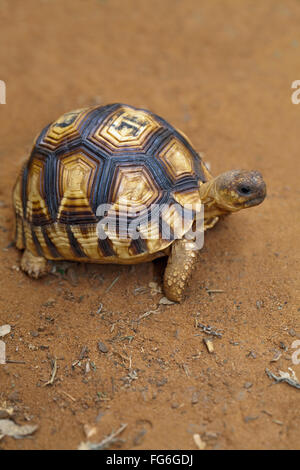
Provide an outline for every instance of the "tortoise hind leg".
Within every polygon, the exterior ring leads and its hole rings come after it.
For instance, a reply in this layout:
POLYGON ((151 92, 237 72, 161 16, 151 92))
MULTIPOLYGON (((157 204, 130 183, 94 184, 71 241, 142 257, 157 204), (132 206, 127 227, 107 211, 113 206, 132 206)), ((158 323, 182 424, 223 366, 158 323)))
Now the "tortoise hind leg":
POLYGON ((184 292, 198 259, 198 251, 191 249, 195 246, 190 241, 183 239, 181 240, 176 240, 173 244, 164 275, 164 291, 167 298, 173 301, 180 302, 184 299, 184 292))
POLYGON ((31 277, 36 279, 46 275, 49 271, 47 260, 43 257, 37 256, 33 254, 26 248, 22 256, 20 265, 22 270, 27 273, 31 277))

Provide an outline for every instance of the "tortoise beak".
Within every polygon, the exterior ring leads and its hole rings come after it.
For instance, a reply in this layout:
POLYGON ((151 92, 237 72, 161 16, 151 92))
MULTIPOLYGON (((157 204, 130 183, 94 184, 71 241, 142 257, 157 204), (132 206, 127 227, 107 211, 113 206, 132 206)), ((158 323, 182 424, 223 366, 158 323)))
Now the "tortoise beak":
POLYGON ((266 185, 261 174, 257 171, 253 171, 249 172, 245 172, 237 183, 236 190, 241 199, 243 200, 242 205, 247 208, 261 204, 264 200, 266 196, 266 185))

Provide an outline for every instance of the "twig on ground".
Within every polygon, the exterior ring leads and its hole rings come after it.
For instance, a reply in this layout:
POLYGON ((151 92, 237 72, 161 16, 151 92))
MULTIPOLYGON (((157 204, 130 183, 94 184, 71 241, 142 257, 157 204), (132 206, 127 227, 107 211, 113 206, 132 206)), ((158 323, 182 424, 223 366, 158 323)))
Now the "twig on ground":
POLYGON ((56 357, 53 361, 53 366, 51 375, 50 380, 46 382, 43 386, 44 387, 48 385, 52 385, 55 379, 56 374, 57 370, 57 362, 56 357))
POLYGON ((115 432, 113 432, 108 436, 103 439, 100 443, 94 443, 87 441, 88 442, 83 442, 79 445, 78 450, 103 450, 118 442, 125 442, 117 437, 124 431, 127 426, 127 424, 122 424, 120 428, 115 432))
POLYGON ((112 282, 108 288, 106 289, 105 293, 108 293, 119 279, 120 277, 120 275, 118 275, 112 282))
POLYGON ((26 362, 24 361, 20 361, 7 359, 6 362, 7 364, 11 363, 12 364, 26 364, 26 362))
POLYGON ((139 321, 144 318, 148 317, 149 315, 158 313, 159 309, 159 306, 156 310, 151 310, 146 312, 139 317, 138 317, 137 321, 139 321))
POLYGON ((205 325, 197 321, 199 320, 195 319, 195 326, 201 328, 201 331, 209 335, 211 335, 215 336, 219 338, 222 338, 222 335, 221 330, 217 330, 217 329, 209 325, 205 325))
POLYGON ((265 371, 269 378, 275 380, 275 383, 279 383, 284 382, 295 388, 300 389, 300 383, 296 381, 289 377, 285 376, 277 376, 270 371, 270 370, 266 368, 265 371))
POLYGON ((66 392, 62 390, 60 392, 62 393, 74 402, 76 401, 76 399, 66 392))

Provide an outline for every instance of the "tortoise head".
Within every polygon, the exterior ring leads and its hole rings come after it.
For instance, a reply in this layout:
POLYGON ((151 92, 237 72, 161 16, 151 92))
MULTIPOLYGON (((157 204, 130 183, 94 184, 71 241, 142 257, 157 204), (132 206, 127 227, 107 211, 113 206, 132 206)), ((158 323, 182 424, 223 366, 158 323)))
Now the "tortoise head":
POLYGON ((213 180, 213 184, 211 188, 210 195, 213 196, 215 203, 220 209, 230 212, 237 211, 241 209, 259 205, 265 199, 266 193, 266 185, 261 174, 257 171, 236 170, 232 170, 222 174, 213 180))

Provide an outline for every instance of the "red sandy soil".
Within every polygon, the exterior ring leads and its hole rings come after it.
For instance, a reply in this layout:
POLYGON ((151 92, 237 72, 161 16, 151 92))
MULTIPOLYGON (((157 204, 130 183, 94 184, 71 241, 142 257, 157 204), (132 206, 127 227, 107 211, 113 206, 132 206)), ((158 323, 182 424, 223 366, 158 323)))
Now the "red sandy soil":
POLYGON ((300 338, 299 309, 299 141, 300 107, 291 103, 291 83, 300 77, 300 3, 295 0, 236 1, 156 0, 47 0, 0 0, 0 61, 1 77, 7 84, 7 104, 0 106, 0 155, 1 159, 0 192, 0 325, 10 324, 13 332, 5 337, 8 359, 25 363, 0 365, 0 408, 14 407, 14 420, 19 424, 38 424, 38 430, 31 437, 17 440, 5 436, 0 442, 2 449, 75 449, 86 439, 86 425, 97 428, 90 440, 98 442, 125 423, 127 427, 122 434, 121 449, 197 449, 192 436, 198 432, 208 449, 300 449, 299 390, 285 383, 276 384, 264 373, 267 367, 276 374, 291 367, 300 379, 300 366, 292 363, 292 342, 300 338), (18 270, 20 253, 10 245, 13 217, 11 194, 16 175, 30 151, 33 139, 43 127, 66 111, 91 104, 123 102, 151 109, 187 134, 198 151, 204 153, 214 175, 233 168, 257 169, 263 174, 268 186, 268 197, 262 205, 231 216, 207 233, 199 264, 183 305, 158 306, 162 295, 149 287, 150 282, 161 284, 162 263, 151 263, 134 267, 63 264, 58 266, 60 273, 35 282, 18 270), (223 337, 214 339, 214 354, 209 354, 202 339, 207 336, 196 325, 195 320, 223 331, 223 337), (53 357, 58 361, 54 384, 43 386, 50 378, 53 357), (97 347, 99 340, 106 344, 109 352, 101 353, 97 347), (145 312, 159 309, 155 313, 136 321, 145 312), (270 362, 277 351, 282 354, 277 362, 270 362), (208 289, 218 289, 225 292, 210 294, 208 289))

